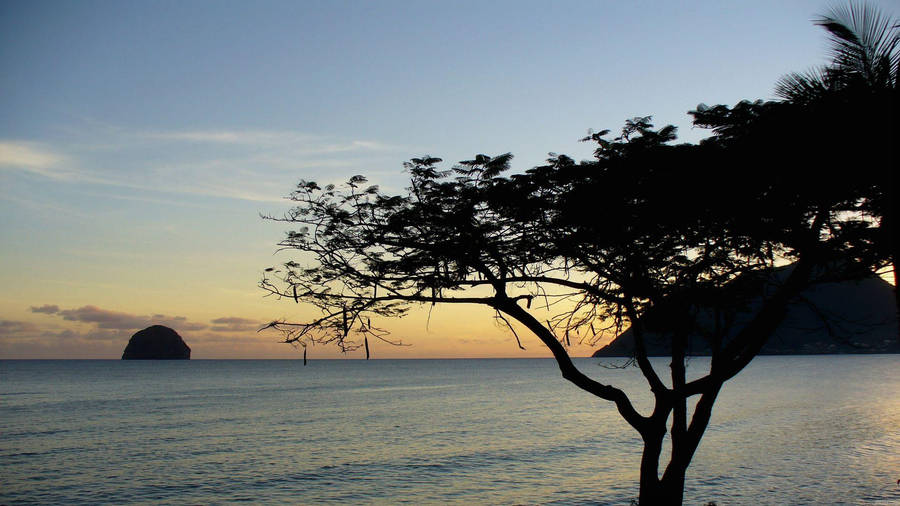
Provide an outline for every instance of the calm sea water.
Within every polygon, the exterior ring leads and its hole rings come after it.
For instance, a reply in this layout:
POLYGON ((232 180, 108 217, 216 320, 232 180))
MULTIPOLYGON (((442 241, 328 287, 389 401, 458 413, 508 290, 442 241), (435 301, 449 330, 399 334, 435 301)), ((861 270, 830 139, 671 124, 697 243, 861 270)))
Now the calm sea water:
MULTIPOLYGON (((1 361, 0 369, 0 503, 321 503, 626 504, 637 495, 637 471, 641 448, 637 434, 621 420, 613 407, 565 383, 551 360, 321 360, 304 367, 295 361, 1 361)), ((688 473, 686 503, 751 504, 900 504, 900 356, 818 356, 814 357, 760 357, 724 388, 710 427, 688 473)), ((605 369, 594 358, 577 361, 589 375, 621 385, 646 407, 651 399, 638 371, 605 369)), ((697 373, 707 365, 706 359, 694 359, 688 369, 697 373)))

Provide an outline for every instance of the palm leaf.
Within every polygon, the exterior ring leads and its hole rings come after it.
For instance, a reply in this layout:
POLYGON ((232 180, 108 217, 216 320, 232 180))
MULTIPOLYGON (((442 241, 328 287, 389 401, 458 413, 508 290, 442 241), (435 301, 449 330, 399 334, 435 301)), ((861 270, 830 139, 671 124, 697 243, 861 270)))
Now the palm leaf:
POLYGON ((900 34, 898 22, 869 4, 858 2, 852 2, 848 5, 835 7, 826 15, 817 18, 814 23, 828 30, 831 47, 830 52, 833 71, 842 74, 842 80, 861 81, 871 87, 890 87, 896 79, 896 71, 900 56, 900 34))
POLYGON ((829 75, 824 68, 814 68, 803 72, 794 72, 781 77, 776 83, 774 92, 775 96, 787 100, 802 102, 807 102, 820 97, 832 87, 831 81, 828 76, 829 75))

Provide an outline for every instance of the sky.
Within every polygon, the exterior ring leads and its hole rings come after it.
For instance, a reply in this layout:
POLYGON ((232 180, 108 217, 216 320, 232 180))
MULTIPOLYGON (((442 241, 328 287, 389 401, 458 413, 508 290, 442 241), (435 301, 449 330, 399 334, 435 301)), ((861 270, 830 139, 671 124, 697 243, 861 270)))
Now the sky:
MULTIPOLYGON (((652 115, 655 125, 676 124, 681 142, 698 142, 707 132, 692 128, 686 112, 700 104, 733 104, 743 99, 770 99, 778 76, 826 63, 827 38, 810 20, 835 3, 814 0, 730 2, 497 1, 493 2, 381 1, 0 1, 0 358, 119 358, 131 334, 154 323, 173 327, 183 336, 197 358, 299 358, 300 352, 258 328, 275 318, 300 321, 314 314, 300 305, 265 297, 257 285, 264 268, 292 258, 275 251, 288 226, 262 220, 259 215, 280 215, 291 207, 284 198, 300 179, 339 183, 361 173, 390 193, 404 191, 403 160, 427 154, 444 158, 446 166, 477 154, 513 153, 515 171, 541 164, 550 151, 588 159, 591 147, 577 141, 590 129, 618 129, 628 117, 652 115)), ((372 343, 373 358, 550 356, 536 339, 523 335, 526 351, 519 350, 512 335, 496 326, 486 308, 436 308, 382 324, 411 347, 372 343)), ((334 348, 311 348, 310 358, 342 357, 334 348)), ((895 16, 900 9, 890 1, 871 2, 895 16)), ((590 355, 589 346, 574 346, 572 355, 590 355)))

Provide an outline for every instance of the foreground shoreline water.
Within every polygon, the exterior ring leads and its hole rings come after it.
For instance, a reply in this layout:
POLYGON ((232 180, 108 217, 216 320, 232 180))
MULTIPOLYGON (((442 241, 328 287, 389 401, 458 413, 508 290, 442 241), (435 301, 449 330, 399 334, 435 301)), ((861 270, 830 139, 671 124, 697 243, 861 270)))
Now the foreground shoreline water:
MULTIPOLYGON (((182 503, 250 501, 259 502, 343 503, 446 502, 504 503, 625 504, 635 497, 640 446, 637 435, 619 419, 611 406, 576 389, 560 378, 552 359, 410 359, 382 360, 322 359, 303 364, 293 360, 192 360, 188 362, 56 361, 0 361, 0 470, 0 502, 81 503, 150 502, 182 503)), ((896 481, 900 466, 900 406, 895 398, 900 386, 898 355, 759 356, 745 372, 726 385, 708 433, 688 474, 687 503, 751 504, 755 501, 791 504, 900 502, 896 481)), ((575 359, 589 375, 622 385, 639 406, 648 393, 635 369, 613 370, 598 367, 599 359, 575 359)), ((694 358, 687 369, 700 372, 707 359, 694 358)))

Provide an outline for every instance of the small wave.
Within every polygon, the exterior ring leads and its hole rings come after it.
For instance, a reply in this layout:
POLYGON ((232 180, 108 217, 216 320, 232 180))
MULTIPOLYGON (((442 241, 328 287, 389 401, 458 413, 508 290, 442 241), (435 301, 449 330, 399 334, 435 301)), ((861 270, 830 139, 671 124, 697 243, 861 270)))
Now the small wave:
POLYGON ((445 385, 427 385, 401 386, 359 387, 346 390, 346 392, 352 393, 363 392, 375 392, 398 391, 412 391, 427 390, 448 389, 460 387, 465 385, 459 384, 449 384, 445 385))
POLYGON ((25 438, 57 435, 61 434, 72 433, 72 429, 49 429, 47 430, 34 430, 12 431, 8 431, 3 435, 7 438, 25 438))

